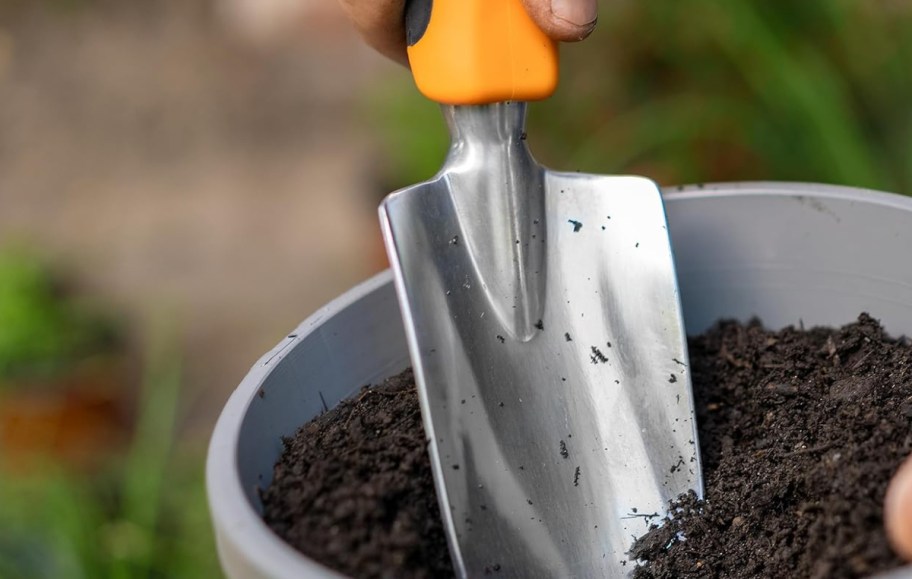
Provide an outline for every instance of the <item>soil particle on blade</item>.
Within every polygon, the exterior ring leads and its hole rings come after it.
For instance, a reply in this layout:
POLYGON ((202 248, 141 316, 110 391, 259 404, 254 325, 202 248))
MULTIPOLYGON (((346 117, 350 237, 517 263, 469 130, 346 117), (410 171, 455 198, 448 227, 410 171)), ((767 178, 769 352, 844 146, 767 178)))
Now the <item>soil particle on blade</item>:
POLYGON ((281 537, 303 553, 340 572, 358 578, 402 577, 406 578, 451 577, 453 573, 434 488, 414 379, 410 370, 371 389, 367 389, 301 428, 294 437, 285 440, 285 450, 274 470, 273 484, 262 494, 265 521, 281 537))
POLYGON ((595 346, 591 346, 591 352, 590 359, 593 364, 606 363, 608 362, 608 358, 602 353, 600 349, 595 346))
POLYGON ((708 577, 863 577, 902 565, 890 549, 883 531, 882 505, 886 487, 895 470, 912 450, 912 429, 902 406, 912 395, 912 347, 886 337, 878 322, 863 314, 856 323, 832 331, 827 329, 766 331, 757 320, 746 325, 722 323, 689 344, 706 494, 704 502, 689 494, 675 502, 673 517, 638 540, 630 554, 644 563, 634 571, 637 578, 708 577))

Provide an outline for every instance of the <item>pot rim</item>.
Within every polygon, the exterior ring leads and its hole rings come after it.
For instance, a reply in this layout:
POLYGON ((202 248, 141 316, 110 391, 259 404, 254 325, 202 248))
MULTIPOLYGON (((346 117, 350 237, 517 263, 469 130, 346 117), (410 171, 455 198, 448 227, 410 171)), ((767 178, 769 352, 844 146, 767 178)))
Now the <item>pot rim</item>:
POLYGON ((866 203, 907 210, 912 209, 912 197, 873 189, 816 183, 780 181, 744 181, 740 182, 722 182, 661 187, 665 203, 684 198, 691 199, 721 197, 734 197, 763 195, 801 198, 808 197, 854 201, 862 201, 866 203))
MULTIPOLYGON (((345 292, 312 314, 274 348, 260 358, 230 396, 219 417, 210 440, 206 468, 206 483, 208 502, 222 556, 237 552, 243 553, 243 563, 251 572, 268 577, 283 577, 293 568, 298 576, 345 577, 306 557, 285 542, 269 528, 247 499, 239 477, 238 446, 241 429, 248 409, 263 383, 277 365, 296 345, 341 311, 392 281, 392 272, 387 269, 345 292)), ((775 196, 856 201, 912 212, 912 198, 870 189, 812 183, 792 182, 745 181, 665 187, 662 190, 666 203, 682 199, 753 196, 775 196)))

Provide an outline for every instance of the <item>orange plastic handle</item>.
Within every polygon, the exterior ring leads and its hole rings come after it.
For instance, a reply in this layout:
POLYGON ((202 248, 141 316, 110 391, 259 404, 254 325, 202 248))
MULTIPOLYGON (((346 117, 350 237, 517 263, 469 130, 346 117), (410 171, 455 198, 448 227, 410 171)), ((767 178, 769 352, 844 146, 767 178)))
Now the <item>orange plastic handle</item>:
MULTIPOLYGON (((416 33, 411 28, 408 35, 421 37, 408 48, 409 60, 415 81, 419 89, 426 97, 444 104, 464 105, 483 104, 513 100, 532 101, 547 98, 556 90, 558 78, 558 47, 531 19, 520 0, 409 0, 415 4, 423 4, 418 11, 430 11, 429 21, 426 16, 420 26, 427 25, 416 33)), ((411 17, 408 26, 414 28, 411 17)))

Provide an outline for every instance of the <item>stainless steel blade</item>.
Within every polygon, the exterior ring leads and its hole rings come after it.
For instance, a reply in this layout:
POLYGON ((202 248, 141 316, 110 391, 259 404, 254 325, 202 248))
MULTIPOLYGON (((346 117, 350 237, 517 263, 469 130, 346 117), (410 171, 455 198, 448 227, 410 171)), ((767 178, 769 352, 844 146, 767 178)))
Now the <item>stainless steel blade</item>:
POLYGON ((503 103, 494 105, 444 108, 454 140, 445 166, 434 180, 391 194, 380 207, 381 221, 395 276, 417 380, 437 488, 455 566, 461 576, 474 577, 495 572, 504 577, 621 577, 633 570, 626 554, 633 539, 664 514, 669 500, 691 489, 703 495, 686 347, 673 260, 661 196, 657 186, 647 179, 549 172, 537 165, 525 144, 523 103, 503 103))

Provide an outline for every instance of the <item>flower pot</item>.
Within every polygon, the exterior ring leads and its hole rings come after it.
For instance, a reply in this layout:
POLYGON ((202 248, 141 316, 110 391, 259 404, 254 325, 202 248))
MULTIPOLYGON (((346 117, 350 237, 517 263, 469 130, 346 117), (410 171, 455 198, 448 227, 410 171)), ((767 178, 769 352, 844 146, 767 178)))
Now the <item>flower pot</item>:
MULTIPOLYGON (((690 334, 702 332, 718 319, 760 317, 770 329, 790 325, 840 325, 853 321, 862 310, 881 320, 892 335, 912 335, 912 198, 855 189, 815 185, 747 183, 695 187, 667 193, 666 203, 687 329, 690 334)), ((210 443, 207 468, 208 496, 222 564, 228 577, 334 577, 339 576, 289 547, 262 522, 258 489, 270 483, 273 466, 282 451, 282 436, 292 435, 299 426, 366 385, 397 373, 410 364, 391 276, 387 271, 349 291, 313 315, 255 365, 226 404, 210 443)))

